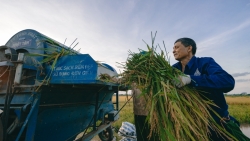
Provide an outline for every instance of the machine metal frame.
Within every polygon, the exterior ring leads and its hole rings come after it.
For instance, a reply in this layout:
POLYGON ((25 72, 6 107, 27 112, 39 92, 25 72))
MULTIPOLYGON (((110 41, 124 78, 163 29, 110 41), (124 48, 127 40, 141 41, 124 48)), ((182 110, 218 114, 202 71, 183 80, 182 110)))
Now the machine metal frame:
POLYGON ((112 135, 111 124, 119 118, 118 110, 119 106, 118 96, 119 84, 115 83, 101 81, 98 77, 102 74, 106 74, 112 77, 117 75, 117 71, 107 64, 98 63, 88 54, 81 54, 62 44, 34 30, 28 29, 19 32, 12 37, 5 45, 0 47, 0 114, 1 118, 0 123, 0 141, 13 141, 26 140, 24 141, 74 140, 78 134, 91 127, 93 130, 77 140, 89 140, 98 134, 101 135, 103 131, 108 131, 110 135, 105 140, 112 140, 112 135), (30 56, 27 54, 48 54, 49 48, 58 51, 63 49, 72 51, 72 54, 61 57, 57 60, 55 68, 52 67, 51 63, 41 64, 42 56, 30 56), (47 83, 42 83, 48 74, 50 76, 47 83), (112 103, 112 96, 116 94, 116 102, 112 103))

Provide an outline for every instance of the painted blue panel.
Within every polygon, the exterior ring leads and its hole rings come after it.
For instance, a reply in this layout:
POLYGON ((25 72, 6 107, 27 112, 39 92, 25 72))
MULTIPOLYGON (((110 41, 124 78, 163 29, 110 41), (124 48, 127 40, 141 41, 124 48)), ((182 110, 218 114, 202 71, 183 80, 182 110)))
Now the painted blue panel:
MULTIPOLYGON (((62 49, 71 50, 71 49, 63 44, 56 41, 34 30, 30 29, 26 29, 19 32, 12 36, 9 40, 5 45, 14 49, 18 52, 24 52, 40 54, 44 54, 50 50, 54 50, 53 51, 62 49)), ((38 56, 33 56, 37 61, 41 61, 43 58, 44 57, 38 56)), ((71 51, 75 53, 75 54, 79 54, 79 53, 75 51, 71 51)), ((25 61, 33 63, 32 62, 31 60, 27 60, 25 61)))
MULTIPOLYGON (((94 115, 94 111, 95 107, 90 105, 86 105, 84 106, 70 107, 52 108, 45 110, 38 115, 38 117, 36 131, 34 140, 37 141, 61 141, 66 140, 72 137, 77 135, 77 133, 84 131, 90 122, 94 115)), ((101 105, 100 109, 102 109, 106 112, 114 110, 113 109, 113 104, 111 103, 105 103, 101 105)), ((98 116, 99 118, 100 116, 100 111, 99 109, 98 116)))
POLYGON ((41 53, 43 54, 45 50, 42 49, 43 47, 44 49, 46 45, 48 48, 55 48, 55 47, 59 49, 62 48, 66 49, 70 49, 70 48, 61 43, 58 42, 50 38, 43 34, 31 29, 27 29, 19 32, 12 36, 10 40, 6 43, 6 46, 13 48, 17 50, 20 49, 24 49, 31 53, 41 53), (48 44, 45 45, 46 40, 50 41, 48 42, 53 42, 53 47, 48 45, 48 44))
MULTIPOLYGON (((92 59, 90 55, 86 54, 81 54, 83 55, 74 55, 64 56, 60 58, 59 58, 53 72, 52 73, 50 83, 53 84, 75 84, 88 81, 94 82, 92 81, 97 79, 97 68, 98 66, 96 62, 92 59)), ((46 68, 49 69, 51 68, 46 68)))
POLYGON ((31 50, 33 50, 37 52, 38 53, 40 51, 40 52, 43 50, 34 50, 34 49, 39 48, 39 43, 36 41, 38 41, 42 38, 41 34, 34 30, 24 30, 19 32, 13 36, 12 37, 6 44, 6 46, 10 47, 16 49, 14 50, 23 49, 30 50, 29 52, 33 52, 31 50))
MULTIPOLYGON (((11 102, 11 104, 25 104, 30 103, 33 99, 33 95, 31 94, 15 94, 11 102)), ((0 95, 0 104, 4 104, 5 102, 5 95, 0 95)))
POLYGON ((115 91, 104 89, 100 91, 101 86, 95 88, 95 87, 87 86, 89 87, 78 89, 73 89, 66 86, 59 89, 60 88, 55 88, 45 87, 42 92, 41 99, 37 121, 36 131, 35 136, 35 141, 42 141, 66 140, 76 135, 82 131, 87 127, 94 115, 95 106, 96 98, 96 94, 99 93, 99 100, 100 108, 98 111, 97 119, 101 119, 101 113, 107 114, 109 112, 115 110, 111 99, 115 91))
MULTIPOLYGON (((44 50, 40 48, 44 48, 44 46, 42 42, 40 41, 43 39, 42 34, 41 34, 38 32, 37 31, 28 29, 29 30, 24 30, 17 33, 13 36, 12 37, 6 44, 6 46, 10 47, 16 50, 25 50, 30 53, 44 54, 44 50)), ((39 57, 41 56, 37 57, 33 57, 40 61, 43 57, 39 57)))

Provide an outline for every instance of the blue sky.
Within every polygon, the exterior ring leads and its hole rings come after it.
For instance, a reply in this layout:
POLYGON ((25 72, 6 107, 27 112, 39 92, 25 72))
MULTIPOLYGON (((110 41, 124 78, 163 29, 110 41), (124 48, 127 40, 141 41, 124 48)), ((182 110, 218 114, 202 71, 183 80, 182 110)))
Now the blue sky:
POLYGON ((100 0, 96 1, 76 0, 72 1, 66 0, 36 1, 27 0, 23 1, 15 1, 11 0, 7 1, 0 0, 1 9, 0 10, 0 45, 4 45, 13 35, 22 30, 27 29, 33 29, 54 39, 62 43, 67 39, 65 44, 69 46, 76 38, 79 43, 75 49, 81 49, 81 53, 86 53, 91 55, 95 60, 102 61, 111 65, 119 71, 116 62, 125 62, 128 55, 128 50, 135 52, 139 49, 146 49, 146 46, 142 39, 151 45, 151 33, 157 31, 156 42, 163 46, 161 41, 164 41, 170 56, 170 63, 172 64, 176 62, 173 57, 172 52, 173 45, 176 39, 183 37, 188 37, 192 38, 196 41, 198 49, 196 55, 198 57, 213 57, 217 63, 230 74, 234 76, 236 83, 234 90, 229 94, 245 92, 250 93, 250 0, 211 0, 207 1, 191 0, 174 1, 166 0, 100 0))

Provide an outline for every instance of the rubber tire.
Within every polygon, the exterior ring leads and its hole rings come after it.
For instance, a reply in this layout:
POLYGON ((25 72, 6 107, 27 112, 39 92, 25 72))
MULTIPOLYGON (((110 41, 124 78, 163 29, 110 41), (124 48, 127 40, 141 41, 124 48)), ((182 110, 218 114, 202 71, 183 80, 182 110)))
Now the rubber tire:
POLYGON ((113 131, 110 125, 109 127, 104 130, 98 134, 98 135, 101 140, 102 141, 112 141, 113 139, 113 131))
POLYGON ((0 141, 3 141, 3 126, 1 118, 0 119, 0 141))

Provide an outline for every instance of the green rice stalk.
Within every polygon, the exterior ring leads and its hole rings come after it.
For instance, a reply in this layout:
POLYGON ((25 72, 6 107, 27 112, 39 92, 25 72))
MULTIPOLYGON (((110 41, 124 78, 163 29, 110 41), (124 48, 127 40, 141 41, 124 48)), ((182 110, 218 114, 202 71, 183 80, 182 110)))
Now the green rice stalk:
POLYGON ((50 65, 51 69, 50 71, 41 82, 39 86, 37 87, 36 91, 38 91, 41 87, 43 85, 48 85, 51 78, 52 73, 54 70, 57 63, 57 60, 61 57, 67 55, 75 55, 76 53, 73 49, 69 48, 68 49, 64 48, 60 48, 60 45, 52 40, 48 38, 48 39, 41 40, 40 42, 45 42, 49 44, 49 45, 54 47, 49 48, 45 48, 41 49, 44 50, 45 54, 40 54, 34 53, 26 54, 31 57, 37 56, 41 56, 45 58, 39 63, 44 64, 50 65))
POLYGON ((125 71, 121 74, 123 79, 123 85, 131 85, 135 82, 142 93, 141 95, 147 102, 146 108, 147 108, 149 112, 147 118, 147 120, 151 128, 150 135, 148 136, 153 136, 153 133, 157 133, 160 138, 163 141, 169 140, 174 141, 190 140, 195 141, 200 140, 205 141, 209 141, 209 127, 218 133, 218 135, 223 135, 230 140, 237 140, 222 127, 215 122, 209 112, 211 110, 211 106, 216 106, 213 102, 206 99, 196 90, 187 86, 177 89, 173 82, 180 81, 176 78, 180 75, 185 75, 180 71, 172 67, 169 63, 167 53, 160 49, 160 53, 157 53, 154 44, 155 37, 152 37, 152 48, 147 44, 148 51, 138 50, 142 53, 136 53, 129 51, 129 55, 126 63, 121 65, 125 71))

